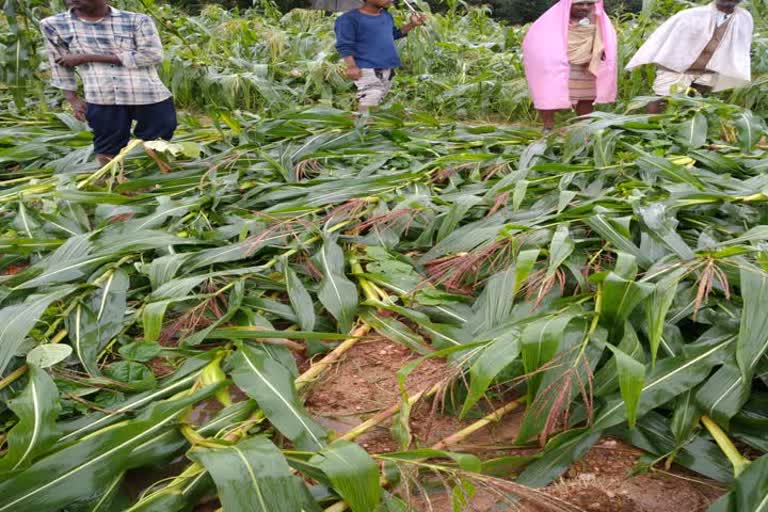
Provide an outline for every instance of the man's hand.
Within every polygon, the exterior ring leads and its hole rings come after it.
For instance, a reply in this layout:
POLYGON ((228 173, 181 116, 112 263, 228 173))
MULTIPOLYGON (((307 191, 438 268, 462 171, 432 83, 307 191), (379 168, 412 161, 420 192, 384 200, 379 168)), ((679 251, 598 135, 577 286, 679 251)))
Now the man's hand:
POLYGON ((72 107, 75 118, 83 123, 86 119, 85 117, 86 107, 86 103, 81 98, 76 95, 68 95, 67 99, 72 107))
POLYGON ((362 69, 356 66, 348 66, 346 72, 347 77, 352 80, 359 80, 362 76, 362 69))
POLYGON ((56 63, 63 66, 67 67, 72 68, 76 67, 88 62, 86 55, 82 54, 63 54, 56 59, 56 63))

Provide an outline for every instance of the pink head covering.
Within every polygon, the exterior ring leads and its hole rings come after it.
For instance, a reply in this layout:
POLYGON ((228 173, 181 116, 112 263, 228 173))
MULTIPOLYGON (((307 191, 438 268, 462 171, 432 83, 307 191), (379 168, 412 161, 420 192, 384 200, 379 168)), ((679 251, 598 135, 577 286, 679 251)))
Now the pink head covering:
MULTIPOLYGON (((526 77, 535 107, 540 110, 554 110, 570 108, 569 80, 570 66, 567 55, 570 12, 573 0, 560 0, 532 24, 523 42, 523 61, 526 77)), ((615 30, 604 9, 603 0, 599 0, 595 5, 595 21, 601 34, 605 52, 605 59, 601 64, 596 81, 596 103, 611 103, 615 101, 617 93, 617 38, 615 30)))

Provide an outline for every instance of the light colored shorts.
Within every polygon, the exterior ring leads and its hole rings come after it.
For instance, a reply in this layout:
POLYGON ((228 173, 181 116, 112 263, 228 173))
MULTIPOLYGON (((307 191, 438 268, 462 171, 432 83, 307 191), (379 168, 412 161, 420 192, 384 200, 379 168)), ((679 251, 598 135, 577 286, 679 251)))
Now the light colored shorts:
POLYGON ((683 93, 694 84, 706 87, 711 87, 715 84, 716 74, 712 72, 681 73, 659 67, 657 67, 656 74, 656 78, 653 87, 654 93, 658 96, 670 96, 676 93, 683 93))
POLYGON ((395 73, 393 69, 382 69, 362 68, 362 77, 354 82, 357 88, 357 98, 360 106, 370 107, 379 105, 391 89, 393 84, 395 73))

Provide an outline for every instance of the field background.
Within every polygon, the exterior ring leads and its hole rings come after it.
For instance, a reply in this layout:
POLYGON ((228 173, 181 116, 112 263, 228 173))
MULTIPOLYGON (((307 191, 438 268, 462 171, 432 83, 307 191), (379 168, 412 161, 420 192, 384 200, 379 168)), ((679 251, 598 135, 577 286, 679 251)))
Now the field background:
MULTIPOLYGON (((180 128, 173 144, 134 142, 108 166, 97 168, 87 127, 71 116, 59 93, 46 86, 46 67, 37 21, 62 7, 62 2, 5 0, 0 43, 0 511, 323 511, 327 512, 482 511, 765 512, 768 508, 768 166, 765 115, 768 109, 768 3, 748 2, 756 20, 753 85, 708 98, 675 96, 664 115, 645 115, 653 70, 620 73, 620 101, 583 120, 563 113, 557 133, 542 137, 531 109, 521 68, 520 45, 527 21, 547 2, 497 2, 493 8, 450 2, 418 6, 432 12, 428 24, 401 43, 404 68, 386 108, 365 120, 352 116, 353 93, 334 52, 333 15, 265 2, 252 7, 126 0, 114 5, 151 14, 167 48, 161 73, 180 109, 180 128)), ((663 19, 690 4, 667 0, 643 5, 612 2, 622 63, 663 19)))

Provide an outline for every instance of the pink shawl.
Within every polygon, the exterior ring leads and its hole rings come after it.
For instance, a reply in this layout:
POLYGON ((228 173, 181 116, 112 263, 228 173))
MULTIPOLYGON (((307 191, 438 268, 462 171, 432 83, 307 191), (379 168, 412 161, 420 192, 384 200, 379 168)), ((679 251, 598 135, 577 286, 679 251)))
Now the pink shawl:
MULTIPOLYGON (((569 89, 569 77, 570 67, 567 55, 570 12, 573 0, 560 0, 532 24, 523 42, 523 61, 526 77, 535 107, 540 110, 555 110, 571 108, 569 89)), ((615 101, 617 93, 617 38, 615 30, 604 9, 603 0, 599 0, 595 7, 595 18, 598 30, 600 30, 605 51, 605 59, 601 64, 596 81, 596 103, 611 103, 615 101)))

